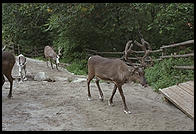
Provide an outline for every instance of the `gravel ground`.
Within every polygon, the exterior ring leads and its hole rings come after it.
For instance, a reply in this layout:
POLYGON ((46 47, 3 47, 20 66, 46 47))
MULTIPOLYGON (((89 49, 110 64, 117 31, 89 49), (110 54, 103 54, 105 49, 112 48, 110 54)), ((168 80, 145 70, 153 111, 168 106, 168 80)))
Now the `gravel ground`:
MULTIPOLYGON (((5 131, 69 131, 88 131, 93 130, 102 131, 100 130, 109 131, 128 131, 126 130, 135 131, 190 131, 194 130, 194 120, 191 119, 172 104, 165 101, 162 94, 159 94, 153 91, 151 87, 144 88, 140 85, 133 83, 124 84, 123 87, 127 105, 132 114, 125 114, 123 111, 123 105, 122 100, 118 91, 114 97, 114 106, 109 106, 107 102, 112 93, 113 87, 113 83, 102 82, 100 85, 104 94, 104 100, 103 102, 99 100, 99 93, 95 83, 91 83, 91 87, 92 101, 87 101, 87 84, 86 80, 87 76, 74 75, 61 67, 59 71, 47 67, 45 62, 28 58, 27 69, 27 75, 32 76, 39 72, 46 72, 50 78, 55 79, 55 82, 39 81, 28 80, 21 83, 15 80, 13 86, 13 98, 9 99, 7 97, 9 90, 9 83, 7 80, 2 88, 2 130, 5 131)), ((14 77, 18 77, 18 67, 15 65, 12 73, 14 77)))

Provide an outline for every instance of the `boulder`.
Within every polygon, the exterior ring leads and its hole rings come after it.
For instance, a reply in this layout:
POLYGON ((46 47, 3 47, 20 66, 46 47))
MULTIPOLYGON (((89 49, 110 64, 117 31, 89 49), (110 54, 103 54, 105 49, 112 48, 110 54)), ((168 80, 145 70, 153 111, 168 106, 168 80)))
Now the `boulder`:
POLYGON ((34 76, 34 80, 37 81, 45 81, 49 79, 48 75, 44 72, 39 72, 34 76))

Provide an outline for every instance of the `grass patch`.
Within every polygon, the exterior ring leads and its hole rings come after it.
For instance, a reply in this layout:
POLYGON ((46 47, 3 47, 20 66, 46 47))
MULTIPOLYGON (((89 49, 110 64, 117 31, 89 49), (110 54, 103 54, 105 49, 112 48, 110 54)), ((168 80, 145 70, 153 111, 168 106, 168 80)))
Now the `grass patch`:
POLYGON ((46 59, 42 56, 38 56, 40 57, 34 57, 34 59, 41 60, 42 61, 46 61, 46 59))

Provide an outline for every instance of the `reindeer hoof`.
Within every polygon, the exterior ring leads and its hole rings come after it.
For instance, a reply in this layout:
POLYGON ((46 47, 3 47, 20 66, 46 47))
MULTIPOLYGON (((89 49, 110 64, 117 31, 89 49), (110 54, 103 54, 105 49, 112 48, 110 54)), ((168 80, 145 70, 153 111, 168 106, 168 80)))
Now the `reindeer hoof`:
POLYGON ((88 97, 87 100, 90 101, 92 100, 91 97, 88 97))
POLYGON ((132 113, 128 110, 124 110, 124 113, 126 114, 130 114, 132 113))
POLYGON ((100 95, 99 99, 102 101, 103 101, 103 96, 101 97, 100 95))
POLYGON ((22 79, 20 82, 19 80, 19 83, 23 83, 22 79))
POLYGON ((108 105, 111 106, 115 105, 113 103, 113 102, 108 101, 108 105))
POLYGON ((9 94, 7 97, 10 99, 11 99, 12 95, 9 94))

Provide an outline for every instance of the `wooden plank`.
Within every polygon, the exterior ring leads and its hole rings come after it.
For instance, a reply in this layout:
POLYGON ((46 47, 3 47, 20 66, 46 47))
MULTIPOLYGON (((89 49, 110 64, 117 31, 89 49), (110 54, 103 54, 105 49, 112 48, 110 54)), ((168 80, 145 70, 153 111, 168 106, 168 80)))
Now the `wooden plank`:
POLYGON ((173 93, 177 94, 180 98, 179 97, 180 101, 183 101, 180 103, 185 103, 183 102, 187 101, 185 102, 190 101, 189 103, 190 104, 193 106, 194 101, 191 101, 189 100, 194 100, 194 97, 187 92, 181 88, 177 86, 174 87, 170 89, 173 93))
POLYGON ((193 105, 194 101, 193 95, 191 98, 191 95, 190 95, 186 97, 183 94, 183 93, 178 90, 174 88, 168 88, 166 93, 165 91, 164 93, 168 99, 172 102, 180 109, 185 113, 189 115, 192 118, 194 118, 194 109, 193 105), (174 90, 171 90, 172 89, 174 90), (177 92, 174 92, 175 91, 177 92))
POLYGON ((189 81, 187 82, 181 83, 178 85, 184 87, 185 91, 186 89, 189 90, 190 90, 190 93, 191 91, 193 95, 194 93, 194 82, 193 81, 189 81))
MULTIPOLYGON (((180 87, 175 85, 176 86, 167 87, 169 88, 160 89, 160 92, 169 100, 173 103, 181 110, 190 117, 193 118, 194 118, 194 96, 189 93, 185 88, 187 87, 185 86, 180 87)), ((184 83, 180 84, 183 85, 184 85, 184 83)), ((190 89, 189 91, 191 91, 190 89)))
POLYGON ((192 86, 194 87, 194 81, 189 81, 185 83, 188 83, 192 86))
MULTIPOLYGON (((181 99, 181 101, 180 101, 180 97, 174 94, 168 93, 163 93, 166 97, 166 98, 176 105, 180 110, 186 114, 191 118, 193 119, 194 117, 194 109, 192 110, 186 107, 183 106, 186 106, 181 99), (175 97, 176 99, 177 100, 174 99, 175 97), (179 100, 179 101, 175 101, 178 100, 179 100)), ((188 104, 190 105, 190 103, 185 103, 188 104)), ((188 102, 190 102, 189 100, 188 102)))
MULTIPOLYGON (((169 90, 165 91, 171 94, 173 94, 177 96, 181 104, 185 104, 185 102, 190 101, 190 102, 188 103, 192 105, 194 103, 189 100, 194 98, 193 97, 192 95, 191 95, 181 88, 177 86, 175 86, 171 88, 170 86, 169 90)), ((187 106, 186 104, 185 107, 187 106)))
POLYGON ((182 85, 183 85, 187 88, 191 90, 193 93, 194 91, 194 86, 191 86, 191 85, 187 83, 183 83, 182 85))
POLYGON ((187 88, 185 84, 179 84, 178 86, 187 92, 191 95, 194 96, 194 90, 191 89, 193 88, 187 88))

